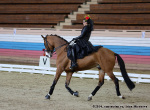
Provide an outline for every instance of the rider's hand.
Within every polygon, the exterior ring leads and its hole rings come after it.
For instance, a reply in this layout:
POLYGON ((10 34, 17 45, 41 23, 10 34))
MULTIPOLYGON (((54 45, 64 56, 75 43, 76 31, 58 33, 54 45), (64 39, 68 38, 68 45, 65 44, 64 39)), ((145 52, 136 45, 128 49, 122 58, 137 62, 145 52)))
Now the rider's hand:
POLYGON ((71 39, 76 41, 78 39, 76 38, 71 39))

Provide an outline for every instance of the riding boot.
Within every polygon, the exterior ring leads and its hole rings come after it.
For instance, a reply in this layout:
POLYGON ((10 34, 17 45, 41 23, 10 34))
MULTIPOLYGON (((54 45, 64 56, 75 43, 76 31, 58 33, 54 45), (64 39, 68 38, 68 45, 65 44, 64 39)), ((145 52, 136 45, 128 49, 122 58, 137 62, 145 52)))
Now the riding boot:
POLYGON ((77 67, 76 58, 75 53, 73 48, 72 51, 72 56, 71 65, 70 69, 73 70, 74 70, 75 67, 77 67))

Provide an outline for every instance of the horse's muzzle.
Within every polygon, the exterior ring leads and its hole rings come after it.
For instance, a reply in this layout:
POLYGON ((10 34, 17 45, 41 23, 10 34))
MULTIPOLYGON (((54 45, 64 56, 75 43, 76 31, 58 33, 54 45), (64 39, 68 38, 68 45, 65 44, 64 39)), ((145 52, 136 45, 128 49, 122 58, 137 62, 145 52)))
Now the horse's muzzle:
POLYGON ((47 52, 47 50, 45 53, 46 57, 50 58, 51 56, 52 58, 52 53, 51 52, 47 52))

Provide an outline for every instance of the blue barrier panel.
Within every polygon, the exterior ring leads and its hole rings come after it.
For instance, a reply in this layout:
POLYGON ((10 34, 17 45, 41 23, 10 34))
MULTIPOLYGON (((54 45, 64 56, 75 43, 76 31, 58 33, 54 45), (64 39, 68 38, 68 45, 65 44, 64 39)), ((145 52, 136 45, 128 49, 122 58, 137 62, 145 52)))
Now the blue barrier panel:
MULTIPOLYGON (((150 47, 138 46, 121 46, 107 45, 103 45, 104 48, 107 48, 115 52, 115 53, 127 55, 141 55, 150 56, 150 47)), ((44 43, 37 43, 21 42, 14 42, 4 41, 0 41, 0 48, 5 49, 10 49, 25 50, 35 50, 40 51, 45 48, 44 43)))

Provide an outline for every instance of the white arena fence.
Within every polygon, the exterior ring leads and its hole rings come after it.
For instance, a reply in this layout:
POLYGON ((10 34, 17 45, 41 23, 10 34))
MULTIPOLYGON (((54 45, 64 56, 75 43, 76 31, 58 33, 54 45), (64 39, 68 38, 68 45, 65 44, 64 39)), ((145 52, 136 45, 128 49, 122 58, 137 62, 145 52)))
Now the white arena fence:
MULTIPOLYGON (((46 74, 51 75, 55 75, 56 71, 57 68, 53 67, 46 67, 38 66, 22 65, 6 64, 0 64, 0 71, 16 72, 23 73, 32 73, 30 74, 36 73, 45 75, 46 74)), ((73 77, 86 78, 98 79, 99 77, 99 72, 95 70, 87 70, 83 71, 78 71, 78 72, 73 74, 73 77)), ((128 73, 129 76, 133 82, 140 83, 150 83, 150 75, 146 74, 142 74, 128 73)), ((119 80, 123 82, 124 80, 120 72, 114 72, 114 74, 119 80)), ((105 78, 106 80, 110 80, 109 75, 108 77, 106 73, 105 78)), ((64 72, 63 71, 62 76, 66 76, 66 73, 64 72)))

